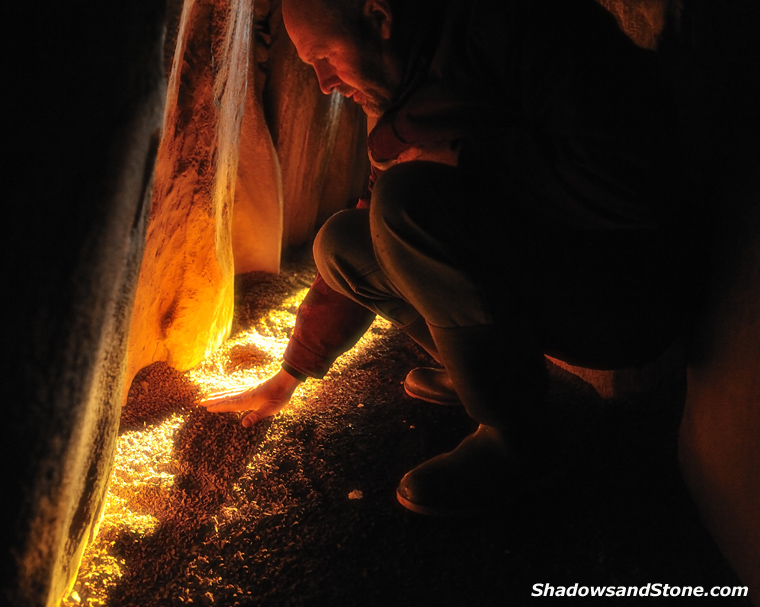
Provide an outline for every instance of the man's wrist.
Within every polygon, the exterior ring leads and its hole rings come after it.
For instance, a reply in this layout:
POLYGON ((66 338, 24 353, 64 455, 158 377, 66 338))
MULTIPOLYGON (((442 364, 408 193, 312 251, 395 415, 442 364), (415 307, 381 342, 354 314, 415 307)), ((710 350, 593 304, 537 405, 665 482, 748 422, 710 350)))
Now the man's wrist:
POLYGON ((303 373, 298 371, 291 366, 287 363, 283 362, 281 366, 282 370, 297 380, 301 382, 305 381, 309 377, 303 373))

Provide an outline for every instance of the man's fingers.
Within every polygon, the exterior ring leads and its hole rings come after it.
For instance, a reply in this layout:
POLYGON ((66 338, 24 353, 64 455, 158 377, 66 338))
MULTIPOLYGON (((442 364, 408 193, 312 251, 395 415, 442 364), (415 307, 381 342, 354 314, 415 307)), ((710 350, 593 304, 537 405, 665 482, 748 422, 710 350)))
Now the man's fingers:
POLYGON ((248 389, 241 389, 240 387, 236 387, 209 393, 204 396, 203 399, 204 401, 224 398, 244 393, 248 389))
POLYGON ((287 404, 288 400, 281 400, 279 401, 270 401, 264 403, 246 415, 242 421, 242 425, 247 428, 252 426, 262 420, 276 414, 284 408, 287 404))
POLYGON ((274 415, 286 406, 300 381, 285 372, 281 371, 260 385, 244 390, 229 390, 208 394, 198 403, 210 412, 218 413, 242 411, 250 412, 241 420, 244 427, 249 428, 263 419, 274 415))
POLYGON ((215 412, 224 412, 237 411, 247 409, 251 406, 248 394, 244 392, 227 396, 219 396, 201 401, 200 405, 204 406, 208 411, 215 412))
POLYGON ((243 418, 242 423, 243 427, 249 428, 260 421, 262 417, 258 412, 254 411, 247 415, 243 418))

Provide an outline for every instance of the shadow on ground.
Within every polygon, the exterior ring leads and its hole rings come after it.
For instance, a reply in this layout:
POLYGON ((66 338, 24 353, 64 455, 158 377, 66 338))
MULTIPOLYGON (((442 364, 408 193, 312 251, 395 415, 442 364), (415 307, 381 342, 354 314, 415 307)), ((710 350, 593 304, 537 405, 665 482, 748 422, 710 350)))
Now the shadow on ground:
MULTIPOLYGON (((141 423, 155 423, 160 409, 186 412, 174 444, 178 470, 174 485, 164 500, 155 532, 139 538, 126 532, 111 539, 124 564, 122 578, 109 590, 107 604, 113 607, 171 605, 327 606, 518 606, 530 603, 534 584, 640 586, 656 583, 684 586, 734 586, 739 584, 703 529, 679 477, 675 460, 675 440, 680 407, 678 394, 625 400, 601 400, 587 384, 554 366, 541 437, 536 441, 561 472, 551 484, 518 500, 515 506, 497 516, 476 520, 437 520, 408 513, 395 500, 395 486, 405 471, 427 458, 456 445, 474 426, 461 409, 419 403, 404 395, 400 382, 411 367, 428 362, 425 354, 397 330, 378 328, 376 346, 333 371, 323 382, 307 382, 302 406, 295 412, 266 421, 251 432, 242 428, 236 414, 213 415, 195 406, 193 392, 181 375, 159 366, 142 376, 143 389, 160 403, 141 423)), ((569 600, 574 604, 613 605, 692 604, 696 599, 608 597, 569 600)), ((742 599, 701 599, 698 604, 746 605, 742 599)), ((132 418, 123 428, 136 427, 142 420, 132 418)))

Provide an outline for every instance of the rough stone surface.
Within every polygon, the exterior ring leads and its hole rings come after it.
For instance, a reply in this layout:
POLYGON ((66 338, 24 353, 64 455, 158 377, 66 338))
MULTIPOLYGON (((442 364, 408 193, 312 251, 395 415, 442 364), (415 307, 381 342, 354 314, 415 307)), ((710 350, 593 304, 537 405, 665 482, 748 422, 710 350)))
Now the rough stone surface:
POLYGON ((653 394, 666 390, 684 391, 685 385, 686 363, 684 350, 681 344, 674 344, 657 359, 640 368, 628 368, 616 370, 601 370, 578 367, 551 357, 547 357, 556 365, 572 373, 591 385, 602 398, 624 397, 649 393, 653 394))
POLYGON ((734 244, 721 259, 721 274, 713 279, 712 301, 699 330, 700 345, 698 353, 689 370, 687 403, 681 430, 681 457, 685 475, 710 530, 744 582, 750 585, 756 604, 760 604, 760 173, 755 178, 751 213, 742 213, 739 217, 745 222, 742 226, 732 222, 730 236, 734 244))
POLYGON ((235 270, 236 274, 258 271, 277 273, 280 268, 283 228, 283 191, 280 164, 264 112, 263 97, 271 36, 269 31, 270 3, 266 1, 254 2, 254 23, 253 42, 249 66, 249 80, 245 101, 245 109, 241 133, 240 151, 232 226, 232 241, 235 270))
POLYGON ((25 50, 10 61, 8 79, 14 83, 14 110, 6 116, 6 145, 11 151, 5 197, 16 208, 2 245, 4 313, 2 340, 5 410, 0 448, 3 515, 0 524, 0 604, 18 606, 56 606, 74 580, 81 555, 97 524, 112 464, 122 397, 127 334, 144 236, 165 89, 161 57, 164 14, 161 3, 139 1, 121 5, 76 2, 44 8, 26 4, 9 5, 6 19, 18 29, 14 40, 23 40, 25 50))
MULTIPOLYGON (((665 3, 654 0, 600 0, 616 17, 622 29, 643 48, 658 47, 666 18, 677 19, 661 52, 681 113, 681 125, 695 158, 701 192, 707 196, 710 240, 707 298, 687 351, 686 404, 680 432, 680 455, 682 471, 702 515, 715 540, 749 589, 755 605, 760 603, 760 387, 760 172, 760 120, 756 109, 760 102, 757 59, 760 54, 755 33, 760 27, 760 7, 750 0, 720 6, 704 0, 665 3)), ((600 395, 609 396, 646 391, 663 379, 678 378, 678 370, 683 368, 677 357, 667 358, 643 370, 599 371, 562 366, 592 384, 600 395)))
POLYGON ((676 2, 672 0, 597 0, 614 15, 622 30, 638 45, 644 48, 653 49, 657 47, 659 37, 663 29, 669 8, 675 9, 676 2))
POLYGON ((187 369, 201 360, 228 335, 232 318, 234 269, 231 240, 231 220, 250 45, 252 6, 251 0, 210 1, 206 0, 188 0, 184 5, 177 36, 177 47, 168 90, 163 132, 156 168, 156 177, 144 259, 137 292, 132 333, 130 339, 127 378, 130 382, 138 370, 156 361, 164 361, 177 369, 187 369))
POLYGON ((282 24, 279 1, 274 0, 270 22, 272 39, 268 64, 269 77, 264 95, 264 101, 271 130, 282 169, 284 208, 283 247, 298 246, 309 242, 317 226, 334 212, 355 204, 365 188, 369 169, 366 151, 366 127, 360 107, 336 94, 326 96, 319 89, 312 68, 301 62, 282 24))
POLYGON ((683 473, 716 541, 745 583, 750 585, 754 604, 760 605, 760 399, 760 113, 760 81, 758 77, 760 6, 752 0, 719 5, 703 0, 694 0, 684 5, 683 36, 688 42, 706 93, 704 106, 695 127, 702 157, 701 172, 703 188, 708 197, 710 225, 709 268, 705 305, 696 327, 689 368, 687 403, 681 431, 680 451, 683 473))

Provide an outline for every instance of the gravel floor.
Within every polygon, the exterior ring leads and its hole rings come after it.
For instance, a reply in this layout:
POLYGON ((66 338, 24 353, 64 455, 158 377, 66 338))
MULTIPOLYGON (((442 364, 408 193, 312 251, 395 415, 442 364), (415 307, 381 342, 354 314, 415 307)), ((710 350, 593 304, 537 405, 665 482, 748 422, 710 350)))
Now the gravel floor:
MULTIPOLYGON (((267 606, 518 606, 530 603, 533 584, 641 586, 650 583, 696 586, 739 585, 701 526, 679 478, 675 462, 675 440, 680 400, 677 394, 631 400, 601 400, 588 385, 554 366, 540 447, 561 472, 555 480, 497 516, 467 521, 429 519, 405 511, 395 500, 395 486, 405 471, 436 453, 450 449, 474 427, 461 409, 417 402, 404 395, 400 382, 411 367, 429 362, 423 351, 385 323, 374 324, 362 346, 342 359, 324 381, 306 381, 292 409, 260 424, 252 431, 241 428, 238 414, 211 414, 196 406, 198 387, 187 376, 159 364, 144 370, 134 383, 123 417, 111 498, 97 540, 86 553, 76 586, 63 605, 153 606, 176 605, 267 606)), ((285 300, 293 313, 295 306, 288 298, 309 284, 313 270, 293 267, 278 277, 249 275, 239 278, 235 332, 255 325, 284 343, 288 332, 266 318, 266 311, 285 300)), ((228 373, 257 368, 264 374, 276 367, 277 357, 239 343, 227 349, 222 367, 228 373)), ((747 605, 742 599, 607 598, 569 600, 576 605, 692 604, 747 605)))

